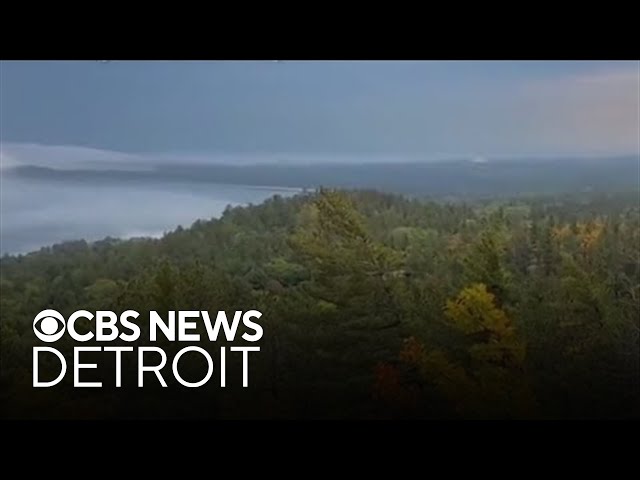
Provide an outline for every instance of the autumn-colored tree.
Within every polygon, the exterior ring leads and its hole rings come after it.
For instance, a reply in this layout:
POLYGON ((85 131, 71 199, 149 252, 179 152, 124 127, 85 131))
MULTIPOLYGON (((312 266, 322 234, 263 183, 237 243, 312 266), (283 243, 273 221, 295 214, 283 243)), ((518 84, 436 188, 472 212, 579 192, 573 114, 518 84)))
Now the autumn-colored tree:
MULTIPOLYGON (((321 190, 244 207, 229 207, 219 219, 201 220, 156 239, 106 239, 96 242, 71 242, 23 255, 5 255, 0 260, 0 414, 13 417, 138 416, 246 417, 325 418, 396 416, 431 418, 525 418, 537 415, 555 418, 630 418, 640 416, 640 213, 637 192, 547 196, 465 201, 430 201, 377 192, 321 190), (49 307, 66 317, 75 310, 137 310, 143 339, 149 339, 146 311, 260 309, 264 328, 259 359, 251 363, 250 388, 234 392, 233 379, 241 378, 241 365, 228 356, 226 389, 135 388, 135 377, 113 395, 105 395, 106 389, 73 389, 73 374, 54 388, 32 389, 33 316, 49 307)), ((203 378, 206 362, 194 355, 181 360, 180 371, 193 380, 203 378)), ((51 355, 42 361, 41 371, 45 378, 55 378, 60 366, 51 355)), ((74 342, 67 334, 54 345, 72 361, 74 342)), ((99 370, 107 387, 114 384, 114 362, 108 360, 99 370)), ((122 372, 136 372, 137 357, 123 355, 122 372)), ((170 359, 183 342, 160 342, 170 359)), ((213 352, 205 331, 202 347, 213 352)), ((91 321, 76 327, 93 328, 91 321)))
POLYGON ((484 284, 474 284, 462 290, 454 300, 448 300, 444 310, 445 321, 461 336, 460 343, 466 346, 463 355, 449 354, 438 348, 427 348, 415 338, 408 339, 400 353, 400 359, 406 364, 418 367, 425 380, 435 385, 440 393, 453 403, 456 414, 464 416, 525 418, 535 414, 535 403, 524 370, 525 347, 516 334, 513 324, 503 311, 496 306, 494 296, 484 284))

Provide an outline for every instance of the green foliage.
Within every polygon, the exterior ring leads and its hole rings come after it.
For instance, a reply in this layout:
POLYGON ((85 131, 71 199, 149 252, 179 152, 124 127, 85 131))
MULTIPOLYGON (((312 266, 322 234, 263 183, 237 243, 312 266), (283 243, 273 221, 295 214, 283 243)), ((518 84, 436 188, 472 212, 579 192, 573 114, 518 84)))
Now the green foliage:
MULTIPOLYGON (((22 256, 5 256, 0 262, 0 399, 3 415, 29 417, 189 416, 235 418, 249 416, 301 418, 389 416, 487 418, 633 417, 640 414, 640 212, 636 195, 598 195, 479 201, 473 204, 428 202, 369 191, 350 192, 325 190, 286 199, 275 197, 258 206, 227 209, 222 217, 179 229, 158 240, 71 242, 22 256), (249 390, 203 388, 192 394, 174 389, 122 389, 110 396, 103 389, 79 393, 67 384, 35 392, 31 385, 32 318, 47 307, 66 315, 80 308, 91 310, 246 310, 253 307, 262 311, 265 333, 249 390)), ((144 332, 147 318, 137 319, 144 332)), ((104 382, 113 381, 108 370, 104 382)))

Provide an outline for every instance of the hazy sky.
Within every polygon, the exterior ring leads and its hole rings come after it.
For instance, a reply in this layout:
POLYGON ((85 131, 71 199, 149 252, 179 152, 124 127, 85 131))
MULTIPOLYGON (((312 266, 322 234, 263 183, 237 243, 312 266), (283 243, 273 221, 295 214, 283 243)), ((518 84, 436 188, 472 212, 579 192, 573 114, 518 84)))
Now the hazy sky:
POLYGON ((87 62, 1 62, 0 136, 3 144, 62 145, 131 153, 181 153, 188 154, 293 152, 307 154, 339 154, 516 155, 626 154, 639 152, 640 69, 637 62, 225 62, 87 62))

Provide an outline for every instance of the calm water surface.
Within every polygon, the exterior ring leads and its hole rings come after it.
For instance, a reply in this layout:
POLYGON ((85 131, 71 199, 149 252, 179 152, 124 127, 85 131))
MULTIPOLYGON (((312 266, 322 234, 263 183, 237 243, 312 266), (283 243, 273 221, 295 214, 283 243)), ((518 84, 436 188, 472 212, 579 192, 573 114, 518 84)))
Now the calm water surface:
POLYGON ((162 236, 164 232, 173 230, 179 225, 188 228, 196 219, 208 219, 219 216, 228 205, 257 204, 274 195, 288 196, 296 193, 294 189, 271 187, 259 188, 247 186, 181 183, 177 182, 89 182, 34 179, 3 175, 0 184, 0 253, 24 253, 63 241, 82 239, 89 241, 99 240, 107 236, 126 238, 142 236, 162 236))

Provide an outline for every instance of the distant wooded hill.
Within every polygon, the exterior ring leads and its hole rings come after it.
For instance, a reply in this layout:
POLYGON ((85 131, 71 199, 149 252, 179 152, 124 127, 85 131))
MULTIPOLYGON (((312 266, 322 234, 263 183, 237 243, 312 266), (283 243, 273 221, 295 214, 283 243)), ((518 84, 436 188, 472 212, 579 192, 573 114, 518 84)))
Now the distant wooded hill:
POLYGON ((33 178, 104 182, 112 180, 123 181, 178 181, 304 188, 315 188, 321 186, 340 188, 375 189, 388 192, 431 197, 447 196, 462 197, 573 192, 580 191, 611 191, 639 189, 640 159, 636 156, 605 158, 491 160, 481 163, 465 160, 419 163, 325 164, 294 165, 272 164, 235 166, 231 165, 195 165, 177 164, 157 165, 136 171, 110 170, 58 170, 33 166, 22 166, 5 170, 5 174, 33 178))

